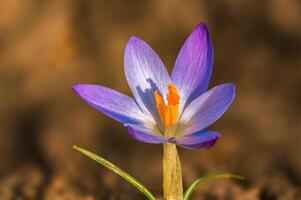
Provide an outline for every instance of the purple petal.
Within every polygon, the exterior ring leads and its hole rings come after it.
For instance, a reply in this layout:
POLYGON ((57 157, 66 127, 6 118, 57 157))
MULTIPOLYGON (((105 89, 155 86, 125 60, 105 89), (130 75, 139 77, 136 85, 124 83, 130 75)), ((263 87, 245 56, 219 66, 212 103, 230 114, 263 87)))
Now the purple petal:
POLYGON ((154 135, 154 134, 147 131, 144 131, 138 130, 130 126, 127 126, 129 133, 133 138, 139 141, 147 143, 155 143, 153 144, 163 143, 168 141, 171 139, 168 137, 160 136, 154 135))
POLYGON ((207 127, 217 120, 228 108, 231 104, 234 98, 235 94, 235 86, 229 83, 228 84, 224 84, 217 86, 203 94, 197 98, 190 104, 186 108, 183 113, 180 120, 180 124, 183 124, 183 134, 188 135, 203 129, 207 127))
POLYGON ((178 139, 175 139, 172 141, 171 142, 180 146, 191 149, 208 148, 214 145, 216 142, 221 136, 220 134, 214 131, 211 131, 204 130, 188 135, 178 139))
POLYGON ((168 92, 167 85, 171 82, 167 71, 164 65, 159 57, 152 49, 148 44, 141 40, 133 36, 129 41, 126 47, 125 52, 124 61, 125 59, 125 73, 128 83, 135 98, 139 106, 143 111, 152 115, 156 119, 158 119, 158 115, 154 100, 153 92, 157 89, 161 95, 165 95, 168 92))
POLYGON ((73 85, 74 90, 82 99, 93 107, 102 112, 108 116, 124 124, 138 124, 142 125, 143 121, 146 117, 139 108, 136 103, 134 99, 130 97, 120 93, 114 90, 98 85, 84 84, 73 85))
POLYGON ((181 95, 181 105, 180 110, 184 109, 186 106, 196 98, 207 90, 212 70, 213 60, 213 51, 211 38, 207 28, 205 24, 201 23, 196 27, 185 42, 180 51, 176 60, 171 77, 172 81, 179 90, 181 95))

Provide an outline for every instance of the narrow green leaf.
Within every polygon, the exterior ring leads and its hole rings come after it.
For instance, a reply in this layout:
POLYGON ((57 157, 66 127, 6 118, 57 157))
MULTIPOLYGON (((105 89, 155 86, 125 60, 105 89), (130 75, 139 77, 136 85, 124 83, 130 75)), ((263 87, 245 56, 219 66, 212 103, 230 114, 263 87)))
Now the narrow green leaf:
POLYGON ((155 198, 154 196, 146 187, 133 177, 124 171, 113 164, 107 160, 89 151, 74 145, 73 148, 81 153, 97 162, 103 166, 107 168, 120 176, 130 183, 140 191, 150 200, 155 200, 155 198))
POLYGON ((206 176, 200 178, 193 182, 190 186, 185 192, 184 196, 184 200, 189 200, 192 194, 196 189, 199 186, 205 182, 208 182, 206 181, 222 178, 232 178, 240 180, 244 180, 244 177, 238 175, 227 173, 213 173, 215 174, 210 174, 206 176))

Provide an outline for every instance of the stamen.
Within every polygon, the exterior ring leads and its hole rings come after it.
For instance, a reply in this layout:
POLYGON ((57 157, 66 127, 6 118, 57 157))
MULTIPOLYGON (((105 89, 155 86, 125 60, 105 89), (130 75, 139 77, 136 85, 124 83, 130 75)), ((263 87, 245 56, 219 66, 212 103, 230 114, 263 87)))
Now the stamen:
POLYGON ((169 93, 165 95, 167 99, 168 103, 166 106, 163 99, 157 90, 154 93, 154 97, 157 109, 159 113, 161 121, 163 125, 168 126, 175 124, 177 120, 178 115, 179 103, 180 97, 178 92, 175 86, 172 83, 168 84, 169 93))
POLYGON ((165 106, 163 98, 161 97, 157 89, 154 93, 154 96, 157 109, 159 113, 160 117, 162 123, 165 124, 166 120, 166 106, 165 106))

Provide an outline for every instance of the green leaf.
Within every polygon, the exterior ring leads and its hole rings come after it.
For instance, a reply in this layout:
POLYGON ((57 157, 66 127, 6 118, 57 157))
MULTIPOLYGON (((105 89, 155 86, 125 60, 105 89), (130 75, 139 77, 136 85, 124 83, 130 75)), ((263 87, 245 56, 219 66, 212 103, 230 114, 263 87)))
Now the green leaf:
POLYGON ((244 177, 238 175, 227 173, 213 173, 215 174, 210 174, 206 176, 200 178, 193 182, 190 187, 186 190, 184 196, 184 200, 189 200, 192 194, 196 189, 199 186, 205 182, 208 182, 206 181, 222 178, 232 178, 240 180, 244 180, 244 177))
POLYGON ((74 145, 73 148, 81 153, 97 162, 107 168, 120 176, 130 183, 140 191, 150 200, 155 200, 155 198, 154 196, 146 187, 133 177, 124 171, 105 159, 89 151, 74 145))

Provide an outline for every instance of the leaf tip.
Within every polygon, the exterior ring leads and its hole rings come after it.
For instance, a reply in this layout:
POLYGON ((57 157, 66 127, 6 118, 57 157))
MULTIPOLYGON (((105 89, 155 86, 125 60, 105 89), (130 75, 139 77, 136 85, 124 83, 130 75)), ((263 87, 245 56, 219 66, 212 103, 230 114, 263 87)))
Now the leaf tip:
POLYGON ((73 145, 72 148, 73 149, 77 151, 81 151, 81 148, 79 146, 75 145, 73 145))

